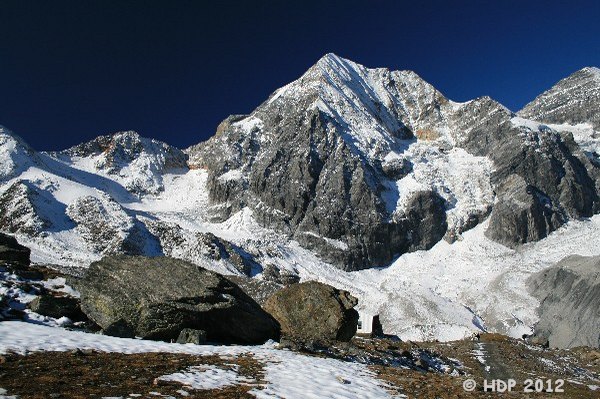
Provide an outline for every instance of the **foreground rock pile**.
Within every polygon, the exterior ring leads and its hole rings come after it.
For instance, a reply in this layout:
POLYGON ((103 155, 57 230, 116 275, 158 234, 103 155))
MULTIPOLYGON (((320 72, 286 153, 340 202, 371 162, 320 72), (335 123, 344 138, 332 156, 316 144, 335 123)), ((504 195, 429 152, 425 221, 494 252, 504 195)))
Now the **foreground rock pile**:
POLYGON ((164 257, 150 258, 124 255, 104 258, 100 261, 92 263, 82 279, 76 282, 76 287, 80 291, 83 311, 109 335, 162 340, 176 340, 183 329, 190 328, 205 331, 207 340, 218 342, 245 343, 262 343, 269 339, 277 339, 279 330, 277 322, 237 286, 222 276, 185 261, 164 257))

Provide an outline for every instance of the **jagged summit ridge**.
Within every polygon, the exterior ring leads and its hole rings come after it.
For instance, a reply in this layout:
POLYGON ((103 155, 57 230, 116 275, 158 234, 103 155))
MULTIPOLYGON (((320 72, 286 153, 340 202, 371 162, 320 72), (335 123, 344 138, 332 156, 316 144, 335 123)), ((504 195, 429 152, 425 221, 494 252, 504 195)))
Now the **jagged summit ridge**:
POLYGON ((398 140, 410 138, 421 128, 426 128, 431 123, 439 123, 439 119, 444 119, 443 111, 435 109, 450 103, 442 94, 412 71, 391 71, 385 68, 370 69, 331 53, 324 56, 300 78, 275 92, 270 98, 265 106, 265 112, 280 112, 279 106, 303 100, 307 103, 303 105, 308 109, 317 109, 338 125, 348 143, 355 152, 370 158, 381 158, 395 146, 398 140))

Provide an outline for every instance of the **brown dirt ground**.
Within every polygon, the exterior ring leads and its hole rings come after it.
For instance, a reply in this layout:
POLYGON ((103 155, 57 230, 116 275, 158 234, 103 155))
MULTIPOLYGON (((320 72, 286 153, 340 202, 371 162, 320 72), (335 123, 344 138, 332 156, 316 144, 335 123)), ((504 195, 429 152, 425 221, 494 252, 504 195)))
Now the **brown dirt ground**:
POLYGON ((249 356, 224 359, 218 356, 194 356, 182 354, 155 353, 131 354, 89 352, 38 352, 26 356, 14 355, 3 356, 0 366, 0 387, 6 389, 8 394, 24 399, 74 398, 126 397, 130 394, 141 394, 141 398, 160 397, 149 394, 154 392, 179 398, 183 396, 176 391, 183 389, 190 394, 185 397, 196 399, 255 398, 247 392, 259 388, 263 377, 262 365, 249 356), (203 364, 216 366, 227 369, 233 364, 238 366, 237 372, 242 376, 255 379, 257 383, 250 385, 237 385, 221 389, 207 390, 195 390, 186 388, 180 383, 155 380, 157 377, 185 370, 189 367, 203 364))
MULTIPOLYGON (((577 348, 570 350, 555 350, 525 345, 522 341, 495 334, 482 334, 479 342, 466 340, 444 343, 418 343, 419 347, 428 349, 439 356, 457 359, 464 365, 468 376, 453 376, 436 373, 424 373, 417 371, 378 366, 370 367, 377 373, 379 378, 389 383, 396 392, 405 394, 412 398, 462 398, 539 398, 600 399, 600 392, 589 389, 587 385, 600 385, 592 380, 582 377, 582 373, 598 380, 600 376, 600 352, 589 348, 577 348), (495 376, 486 376, 485 370, 472 353, 478 342, 485 344, 489 351, 493 350, 494 362, 501 364, 510 378, 516 379, 517 384, 511 393, 484 392, 482 386, 485 377, 500 378, 495 376), (524 393, 524 380, 537 378, 545 380, 550 379, 554 381, 561 378, 565 381, 563 393, 556 392, 552 393, 524 393), (478 385, 474 392, 466 392, 461 384, 468 378, 474 379, 478 385), (575 379, 586 382, 582 385, 568 381, 575 379), (550 360, 552 363, 542 361, 541 359, 550 360)), ((508 378, 502 375, 502 379, 508 378)))
MULTIPOLYGON (((260 362, 249 355, 225 359, 218 356, 197 356, 181 354, 151 353, 129 355, 113 353, 71 351, 31 353, 25 356, 13 354, 0 356, 0 386, 8 391, 8 395, 18 395, 21 399, 76 398, 126 397, 130 394, 141 394, 143 398, 152 398, 151 392, 183 398, 177 391, 183 389, 190 394, 187 398, 215 398, 220 399, 251 398, 249 390, 260 389, 264 382, 264 369, 260 362), (173 382, 156 381, 156 377, 181 371, 202 364, 212 365, 226 369, 238 365, 238 374, 257 381, 214 390, 194 390, 173 382)), ((600 392, 590 390, 587 385, 600 385, 600 351, 587 348, 577 348, 570 350, 554 350, 526 345, 521 341, 494 334, 482 334, 480 341, 467 340, 444 343, 433 342, 425 343, 395 342, 374 339, 357 341, 357 345, 373 354, 392 351, 399 357, 417 348, 426 350, 437 358, 458 359, 463 366, 459 375, 454 375, 384 366, 370 366, 380 379, 388 384, 390 393, 404 394, 411 398, 435 399, 478 398, 539 398, 600 399, 600 392), (481 387, 484 378, 497 378, 479 362, 473 352, 482 343, 489 357, 486 364, 491 364, 518 382, 512 393, 498 393, 484 392, 481 387), (523 393, 523 381, 528 378, 565 379, 564 393, 523 393), (472 378, 479 384, 475 392, 465 392, 462 384, 468 378, 472 378), (573 383, 568 380, 578 380, 584 384, 573 383)))

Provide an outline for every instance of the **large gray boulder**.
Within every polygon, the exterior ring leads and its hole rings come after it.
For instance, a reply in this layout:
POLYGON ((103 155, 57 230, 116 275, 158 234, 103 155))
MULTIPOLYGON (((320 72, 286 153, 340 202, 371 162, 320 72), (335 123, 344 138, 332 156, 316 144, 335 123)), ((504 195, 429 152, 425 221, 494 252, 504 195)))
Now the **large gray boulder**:
POLYGON ((540 319, 535 328, 535 336, 548 339, 550 347, 567 348, 581 346, 600 347, 600 257, 569 256, 550 268, 542 271, 532 276, 529 281, 532 294, 541 301, 539 312, 540 319))
POLYGON ((316 281, 311 281, 303 283, 294 284, 275 293, 265 304, 265 310, 271 314, 280 324, 283 337, 306 343, 329 343, 335 341, 349 341, 356 333, 359 316, 354 307, 359 302, 350 293, 316 281))
POLYGON ((121 256, 104 257, 101 261, 92 263, 82 279, 75 285, 81 294, 81 304, 83 312, 108 334, 160 340, 176 340, 183 329, 188 328, 206 331, 208 341, 231 343, 261 343, 278 336, 279 331, 277 322, 237 286, 222 276, 185 261, 166 257, 121 256))
POLYGON ((24 265, 29 265, 30 261, 30 249, 18 243, 18 242, 15 238, 11 236, 6 234, 0 233, 0 262, 4 261, 7 262, 12 262, 24 265))

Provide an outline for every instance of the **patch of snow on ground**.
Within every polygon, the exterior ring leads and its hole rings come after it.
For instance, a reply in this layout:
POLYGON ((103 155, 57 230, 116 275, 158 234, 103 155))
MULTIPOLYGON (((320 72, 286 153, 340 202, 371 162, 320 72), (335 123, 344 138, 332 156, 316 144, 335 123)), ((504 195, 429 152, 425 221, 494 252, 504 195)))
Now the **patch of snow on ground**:
MULTIPOLYGON (((76 349, 91 349, 106 352, 131 353, 157 352, 182 353, 197 355, 218 355, 223 357, 250 354, 265 365, 265 375, 266 387, 262 390, 253 390, 252 394, 259 398, 342 398, 346 399, 377 398, 391 398, 390 394, 385 390, 383 382, 376 379, 375 374, 368 369, 366 365, 308 356, 285 350, 276 349, 273 342, 269 342, 261 346, 234 346, 193 345, 120 338, 61 329, 14 321, 0 322, 0 353, 14 352, 22 354, 34 351, 66 351, 76 349)), ((211 381, 197 382, 204 385, 211 381)), ((227 374, 227 378, 233 378, 233 374, 227 374)))
POLYGON ((159 380, 178 382, 185 386, 200 390, 205 389, 218 389, 233 385, 237 385, 241 382, 249 382, 246 378, 240 377, 237 372, 208 365, 199 365, 189 368, 188 370, 159 377, 159 380))

